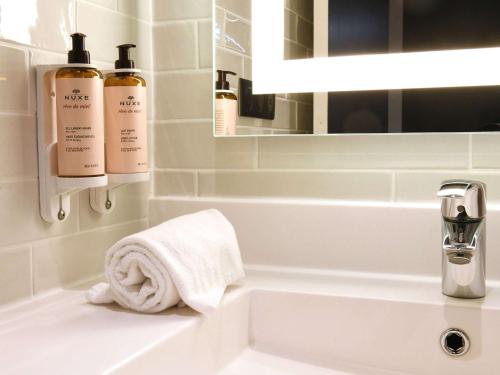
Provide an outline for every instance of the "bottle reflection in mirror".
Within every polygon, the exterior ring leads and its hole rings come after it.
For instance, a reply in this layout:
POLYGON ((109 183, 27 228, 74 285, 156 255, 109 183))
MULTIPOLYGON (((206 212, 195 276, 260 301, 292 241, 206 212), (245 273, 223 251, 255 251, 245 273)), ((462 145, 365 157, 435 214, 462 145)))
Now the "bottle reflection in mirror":
POLYGON ((218 136, 227 136, 236 135, 236 126, 238 106, 238 102, 237 97, 230 88, 230 84, 227 80, 227 74, 236 76, 236 73, 229 71, 221 70, 217 70, 218 78, 216 85, 215 95, 216 109, 216 117, 215 134, 218 136))

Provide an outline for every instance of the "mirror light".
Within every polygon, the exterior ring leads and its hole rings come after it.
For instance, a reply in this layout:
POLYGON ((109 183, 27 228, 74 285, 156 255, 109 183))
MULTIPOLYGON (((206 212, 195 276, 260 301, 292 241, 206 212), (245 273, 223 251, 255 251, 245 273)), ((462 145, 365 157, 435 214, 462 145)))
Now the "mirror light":
POLYGON ((500 85, 500 48, 488 48, 407 53, 394 53, 371 55, 363 55, 293 60, 284 60, 284 15, 285 0, 252 0, 253 86, 255 94, 284 93, 329 92, 407 89, 455 87, 491 86, 500 85))

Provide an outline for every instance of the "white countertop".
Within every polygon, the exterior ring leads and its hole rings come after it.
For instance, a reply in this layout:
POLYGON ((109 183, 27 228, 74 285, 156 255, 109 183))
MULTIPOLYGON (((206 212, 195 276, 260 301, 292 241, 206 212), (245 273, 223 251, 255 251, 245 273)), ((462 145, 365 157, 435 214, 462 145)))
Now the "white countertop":
POLYGON ((158 340, 165 339, 195 319, 200 318, 189 308, 175 309, 156 315, 145 315, 126 311, 115 305, 105 306, 95 306, 87 303, 81 290, 64 291, 53 297, 45 304, 38 301, 32 312, 27 311, 29 305, 19 308, 20 318, 15 318, 16 310, 0 314, 6 319, 0 325, 0 362, 2 366, 2 374, 99 374, 103 373, 147 348, 158 340))
MULTIPOLYGON (((89 285, 85 285, 78 289, 62 291, 52 296, 0 312, 0 362, 2 366, 1 374, 100 374, 105 373, 145 351, 161 340, 165 340, 180 330, 198 322, 204 317, 188 308, 175 308, 159 314, 147 315, 126 311, 115 305, 97 306, 86 303, 83 292, 89 285)), ((232 287, 226 294, 226 299, 255 288, 300 293, 322 294, 415 302, 468 306, 472 308, 500 309, 500 289, 495 285, 489 288, 488 297, 480 300, 459 300, 440 295, 439 279, 405 278, 345 273, 278 269, 262 267, 248 267, 248 276, 242 286, 232 287)))

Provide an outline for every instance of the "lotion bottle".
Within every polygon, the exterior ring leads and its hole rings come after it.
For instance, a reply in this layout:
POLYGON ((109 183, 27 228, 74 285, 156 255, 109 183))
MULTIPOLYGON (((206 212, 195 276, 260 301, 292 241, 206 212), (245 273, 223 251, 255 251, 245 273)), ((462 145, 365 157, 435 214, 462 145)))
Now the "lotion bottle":
POLYGON ((102 73, 90 64, 90 53, 85 50, 85 35, 80 33, 71 34, 73 48, 68 54, 68 64, 59 69, 56 73, 56 90, 58 153, 58 176, 63 177, 84 177, 101 176, 105 174, 104 145, 103 80, 102 73))
POLYGON ((146 90, 146 81, 139 74, 141 70, 135 69, 134 61, 130 57, 130 49, 137 47, 132 44, 125 44, 117 47, 119 51, 119 58, 115 63, 115 70, 107 76, 104 85, 105 107, 106 147, 106 172, 112 174, 122 174, 143 173, 148 171, 147 95, 146 90))
POLYGON ((231 136, 236 134, 236 126, 238 107, 237 97, 231 89, 227 77, 228 74, 236 76, 236 73, 229 71, 217 70, 218 75, 218 79, 216 83, 215 97, 216 101, 216 116, 215 134, 218 136, 231 136))

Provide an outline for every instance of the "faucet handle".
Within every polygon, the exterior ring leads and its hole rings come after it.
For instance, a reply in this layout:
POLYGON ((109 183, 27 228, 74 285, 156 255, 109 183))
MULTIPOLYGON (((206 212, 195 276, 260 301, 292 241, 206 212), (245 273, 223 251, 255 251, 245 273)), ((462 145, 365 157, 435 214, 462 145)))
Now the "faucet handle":
POLYGON ((442 183, 437 196, 442 198, 442 214, 445 219, 455 221, 462 221, 482 219, 486 216, 486 186, 483 182, 460 180, 450 180, 442 183))
POLYGON ((450 180, 442 183, 437 195, 442 198, 461 198, 465 197, 467 191, 470 186, 470 182, 466 181, 450 180))

